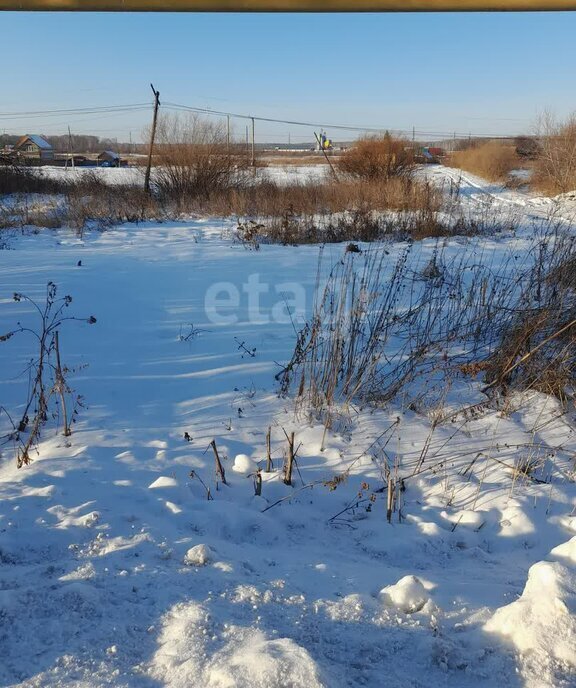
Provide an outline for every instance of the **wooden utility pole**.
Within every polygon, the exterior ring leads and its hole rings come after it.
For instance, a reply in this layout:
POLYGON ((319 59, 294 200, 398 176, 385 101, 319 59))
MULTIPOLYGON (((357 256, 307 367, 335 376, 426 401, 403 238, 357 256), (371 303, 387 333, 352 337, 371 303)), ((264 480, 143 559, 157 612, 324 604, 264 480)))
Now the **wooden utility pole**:
POLYGON ((160 93, 154 89, 154 85, 150 84, 152 90, 154 94, 155 99, 153 119, 150 140, 148 158, 144 186, 146 192, 150 194, 150 180, 152 160, 154 142, 155 138, 157 121, 158 110, 160 105, 159 97, 160 93))
POLYGON ((230 115, 227 115, 227 154, 230 155, 230 115))
POLYGON ((253 116, 251 119, 251 130, 252 134, 251 141, 251 166, 255 168, 255 121, 253 116))
POLYGON ((68 166, 68 162, 70 159, 72 168, 74 168, 74 159, 72 147, 72 140, 70 127, 68 125, 68 154, 66 162, 66 170, 68 166))

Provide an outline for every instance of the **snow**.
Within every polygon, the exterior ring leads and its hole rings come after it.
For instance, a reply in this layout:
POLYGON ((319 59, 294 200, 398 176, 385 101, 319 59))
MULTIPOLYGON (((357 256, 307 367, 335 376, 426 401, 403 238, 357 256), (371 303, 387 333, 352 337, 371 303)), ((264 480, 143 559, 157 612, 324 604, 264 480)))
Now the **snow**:
MULTIPOLYGON (((381 409, 355 408, 342 411, 327 434, 317 418, 295 410, 291 399, 278 397, 274 376, 294 347, 294 325, 282 310, 286 293, 294 289, 301 299, 296 325, 309 313, 317 274, 318 246, 264 246, 249 252, 232 240, 233 221, 205 218, 184 221, 123 226, 79 238, 68 230, 11 233, 0 256, 0 334, 16 325, 38 326, 34 307, 10 298, 15 290, 41 300, 48 280, 56 280, 60 295, 72 294, 71 315, 96 316, 98 323, 68 322, 61 327, 60 344, 72 388, 84 398, 71 437, 63 437, 52 417, 31 465, 18 471, 10 443, 0 448, 0 686, 152 686, 305 688, 388 687, 567 688, 574 685, 576 490, 574 482, 575 417, 554 398, 539 393, 511 400, 509 413, 490 407, 479 417, 437 426, 428 445, 431 454, 446 452, 442 467, 406 481, 401 518, 386 522, 386 501, 377 456, 367 451, 389 425, 399 419, 388 450, 407 471, 430 437, 431 418, 395 402, 381 409), (540 482, 510 480, 519 445, 535 440, 547 449, 540 482), (298 459, 292 488, 282 482, 285 433, 295 432, 298 459), (329 520, 353 501, 364 484, 377 496, 371 510, 352 508, 339 523, 329 520), (332 492, 323 484, 354 462, 354 471, 332 492), (210 441, 215 439, 228 484, 216 476, 210 441), (264 472, 267 428, 272 427, 272 473, 264 472), (262 495, 256 496, 250 474, 262 467, 262 495), (177 336, 192 322, 200 334, 187 342, 177 336), (483 456, 470 462, 489 445, 504 465, 483 456), (238 350, 242 340, 255 356, 238 350), (224 319, 209 318, 213 306, 224 319)), ((468 250, 491 266, 530 249, 534 224, 557 212, 568 221, 568 206, 487 184, 443 167, 423 171, 437 184, 462 183, 461 198, 468 211, 515 217, 519 228, 503 236, 445 240, 448 260, 468 250)), ((17 418, 28 389, 27 366, 35 340, 20 334, 0 344, 0 405, 17 418)), ((461 402, 482 400, 478 381, 465 379, 445 398, 446 409, 456 414, 461 402)), ((432 239, 411 247, 415 274, 429 264, 438 245, 432 239)), ((326 271, 345 254, 343 244, 324 247, 326 271)), ((390 244, 391 265, 406 245, 390 244)), ((0 436, 11 429, 6 413, 1 412, 0 436)), ((97 172, 119 179, 127 170, 105 169, 97 172)))
MULTIPOLYGON (((38 173, 50 178, 72 181, 80 180, 84 176, 96 175, 109 185, 116 185, 143 184, 145 167, 128 167, 116 168, 94 167, 83 167, 67 168, 47 165, 37 169, 38 173)), ((310 181, 323 180, 329 173, 329 166, 324 164, 298 166, 293 164, 282 167, 272 166, 257 168, 256 173, 258 177, 269 179, 279 184, 293 183, 302 184, 310 181)), ((106 151, 112 155, 117 155, 112 152, 106 151)))
POLYGON ((519 222, 527 226, 541 219, 554 219, 574 223, 576 216, 576 204, 574 192, 553 197, 544 197, 525 190, 511 190, 500 184, 487 182, 481 178, 460 169, 434 165, 422 168, 418 174, 443 188, 448 192, 457 190, 457 201, 462 207, 478 216, 489 214, 501 220, 519 222))
POLYGON ((178 605, 164 618, 159 640, 160 647, 152 659, 152 675, 166 685, 184 688, 199 686, 210 688, 322 688, 325 684, 319 680, 317 667, 307 651, 288 638, 278 638, 268 639, 261 631, 234 625, 222 625, 215 622, 200 605, 194 603, 178 605))
POLYGON ((245 454, 238 454, 235 458, 233 468, 234 472, 247 474, 253 472, 257 467, 256 463, 250 457, 245 454))
POLYGON ((203 544, 199 544, 189 549, 184 558, 184 563, 190 566, 204 566, 213 559, 213 553, 207 545, 203 544))
POLYGON ((421 611, 429 599, 426 589, 420 579, 413 575, 402 577, 396 584, 383 588, 380 592, 380 596, 383 601, 388 604, 393 605, 405 613, 410 614, 421 611))
POLYGON ((497 610, 493 617, 486 623, 485 628, 488 632, 499 634, 510 639, 519 652, 531 654, 530 660, 533 664, 544 668, 551 664, 558 664, 568 672, 576 669, 576 571, 556 562, 541 561, 535 564, 529 570, 527 582, 520 598, 508 605, 497 610))

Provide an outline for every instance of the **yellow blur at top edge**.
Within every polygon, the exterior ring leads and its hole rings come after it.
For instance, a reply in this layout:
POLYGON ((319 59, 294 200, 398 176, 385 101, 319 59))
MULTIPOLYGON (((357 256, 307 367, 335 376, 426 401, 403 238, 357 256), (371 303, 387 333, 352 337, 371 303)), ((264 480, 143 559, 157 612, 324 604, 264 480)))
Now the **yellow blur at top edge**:
POLYGON ((428 12, 443 11, 551 11, 576 10, 576 0, 0 0, 0 10, 36 10, 91 11, 349 11, 428 12))

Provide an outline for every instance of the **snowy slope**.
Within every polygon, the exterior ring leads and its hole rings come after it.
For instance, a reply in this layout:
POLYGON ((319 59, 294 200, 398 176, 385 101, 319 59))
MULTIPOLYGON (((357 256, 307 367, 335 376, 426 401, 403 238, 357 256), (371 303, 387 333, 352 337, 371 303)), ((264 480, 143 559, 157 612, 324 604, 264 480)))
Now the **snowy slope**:
POLYGON ((508 218, 512 218, 521 222, 525 225, 546 218, 561 220, 573 223, 576 217, 576 204, 573 194, 564 194, 553 198, 540 196, 530 192, 508 189, 503 185, 489 182, 466 171, 456 168, 432 165, 420 168, 418 174, 441 187, 447 192, 452 191, 463 208, 476 213, 492 213, 508 218))
MULTIPOLYGON (((0 686, 166 686, 230 688, 505 686, 572 686, 576 679, 575 576, 576 488, 573 482, 576 445, 574 412, 564 413, 555 399, 536 394, 522 401, 509 416, 492 409, 464 424, 460 420, 440 426, 430 438, 430 419, 396 405, 376 412, 355 409, 323 440, 323 426, 295 414, 291 400, 278 398, 274 375, 291 354, 296 334, 283 306, 287 293, 300 294, 295 325, 310 311, 319 247, 263 246, 257 253, 232 242, 232 222, 211 219, 177 223, 131 225, 78 239, 65 230, 13 237, 0 256, 0 334, 19 322, 35 326, 37 315, 29 304, 11 300, 15 290, 41 300, 47 282, 54 279, 61 295, 72 294, 74 315, 97 317, 96 325, 68 322, 61 332, 62 357, 74 371, 69 382, 86 401, 70 439, 62 436, 51 421, 31 466, 17 470, 10 445, 3 446, 0 461, 0 686), (330 523, 361 491, 381 487, 381 472, 372 450, 382 431, 393 425, 389 450, 407 471, 426 446, 444 461, 434 470, 406 482, 402 520, 387 524, 385 496, 379 493, 371 512, 361 507, 330 523), (535 441, 544 448, 543 483, 509 479, 520 446, 535 441), (299 460, 293 488, 280 480, 285 431, 295 431, 299 460), (273 473, 263 474, 262 497, 254 496, 252 465, 264 465, 267 426, 272 426, 273 473), (229 485, 216 484, 213 456, 208 444, 216 439, 229 485), (354 463, 350 479, 333 492, 321 483, 354 463), (467 467, 489 445, 503 463, 478 458, 478 472, 467 467), (211 501, 192 470, 211 488, 211 501)), ((448 241, 447 256, 471 249, 488 261, 504 249, 526 250, 531 215, 545 216, 539 204, 474 180, 461 192, 477 205, 489 194, 494 213, 520 205, 524 229, 512 237, 448 241)), ((21 334, 0 345, 0 404, 18 415, 27 390, 26 363, 33 354, 34 337, 21 334)), ((414 252, 415 269, 428 263, 436 245, 426 240, 414 252)), ((343 255, 344 245, 325 248, 326 269, 343 255)), ((477 399, 477 383, 469 382, 459 392, 477 399)), ((452 180, 453 171, 435 167, 434 174, 452 180)), ((10 427, 1 414, 0 435, 10 427)), ((391 260, 403 246, 390 246, 391 260)))

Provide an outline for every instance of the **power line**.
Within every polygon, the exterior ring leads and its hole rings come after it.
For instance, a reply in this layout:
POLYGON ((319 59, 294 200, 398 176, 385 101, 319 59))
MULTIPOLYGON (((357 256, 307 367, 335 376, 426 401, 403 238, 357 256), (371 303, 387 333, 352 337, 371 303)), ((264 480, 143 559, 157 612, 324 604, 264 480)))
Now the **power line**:
MULTIPOLYGON (((388 132, 406 135, 411 134, 412 130, 383 127, 333 124, 266 117, 212 109, 167 102, 164 107, 171 110, 192 112, 209 115, 227 117, 271 123, 284 124, 295 126, 302 126, 363 133, 379 133, 388 132)), ((459 139, 480 138, 503 139, 513 138, 517 134, 501 135, 503 134, 446 132, 420 130, 416 129, 415 134, 421 138, 433 137, 434 138, 459 139)))
MULTIPOLYGON (((342 124, 326 124, 326 122, 285 119, 253 115, 229 111, 211 109, 206 107, 192 106, 177 103, 165 102, 163 108, 175 111, 191 112, 205 115, 232 118, 269 123, 302 127, 319 128, 364 134, 388 132, 409 137, 413 135, 421 139, 454 139, 459 140, 473 138, 508 139, 513 138, 517 134, 467 133, 429 130, 405 129, 381 126, 366 126, 342 124)), ((0 112, 0 122, 12 119, 33 119, 40 118, 99 115, 103 118, 121 114, 146 111, 151 107, 151 103, 136 103, 123 105, 111 105, 87 107, 28 111, 0 112)))
POLYGON ((75 108, 31 111, 7 112, 0 112, 0 119, 31 118, 70 115, 112 113, 131 112, 150 108, 150 103, 136 103, 138 104, 110 106, 99 106, 88 108, 75 108))

